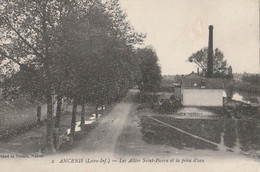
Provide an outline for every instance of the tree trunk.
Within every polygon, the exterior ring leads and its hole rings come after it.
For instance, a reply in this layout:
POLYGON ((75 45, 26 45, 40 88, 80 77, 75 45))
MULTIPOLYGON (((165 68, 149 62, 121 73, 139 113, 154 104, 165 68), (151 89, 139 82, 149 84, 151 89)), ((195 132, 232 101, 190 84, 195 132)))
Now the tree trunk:
POLYGON ((58 149, 59 147, 59 133, 60 121, 61 115, 62 111, 61 113, 62 108, 61 110, 62 106, 62 98, 61 94, 58 94, 57 97, 57 102, 56 115, 54 127, 55 127, 54 138, 54 143, 55 149, 58 149))
POLYGON ((103 102, 102 101, 101 108, 101 115, 103 115, 105 103, 103 102))
POLYGON ((76 120, 76 115, 77 103, 74 99, 73 103, 72 114, 71 126, 70 135, 73 140, 75 132, 76 120))
POLYGON ((62 111, 62 96, 63 95, 59 94, 57 96, 57 104, 56 113, 55 124, 55 128, 59 128, 60 124, 60 120, 62 111))
POLYGON ((81 118, 81 125, 80 123, 81 126, 85 125, 85 105, 86 104, 82 103, 82 107, 81 118))
POLYGON ((51 67, 51 57, 49 53, 49 41, 47 29, 47 24, 46 20, 47 18, 46 11, 47 1, 42 1, 44 2, 42 8, 42 18, 43 16, 42 23, 42 32, 44 48, 43 53, 44 51, 45 56, 43 59, 43 66, 46 73, 47 80, 48 86, 46 89, 47 110, 47 133, 46 146, 47 152, 54 153, 56 152, 53 141, 54 126, 53 115, 53 109, 52 90, 52 85, 51 80, 52 76, 51 67))
POLYGON ((46 146, 47 152, 53 153, 57 152, 56 151, 54 147, 53 140, 53 133, 54 129, 53 120, 53 108, 52 97, 49 91, 46 96, 47 104, 47 133, 46 146))
POLYGON ((37 126, 40 126, 41 122, 41 106, 38 106, 37 109, 37 126))
POLYGON ((98 119, 98 112, 99 114, 98 107, 98 103, 96 106, 96 110, 95 115, 96 119, 98 119))

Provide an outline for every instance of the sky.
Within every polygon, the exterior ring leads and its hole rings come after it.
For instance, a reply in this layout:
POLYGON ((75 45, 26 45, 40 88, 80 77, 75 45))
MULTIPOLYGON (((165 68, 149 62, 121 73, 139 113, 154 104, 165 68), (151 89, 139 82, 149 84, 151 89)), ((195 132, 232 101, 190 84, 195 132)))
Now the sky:
POLYGON ((259 9, 258 0, 120 0, 121 6, 126 12, 131 23, 138 32, 146 33, 147 37, 143 46, 150 45, 155 49, 159 59, 159 63, 162 69, 162 74, 166 75, 177 74, 187 74, 196 70, 196 65, 186 61, 188 57, 193 53, 208 45, 208 25, 214 25, 213 36, 213 49, 218 48, 223 52, 228 64, 232 66, 233 72, 240 73, 244 72, 253 73, 260 73, 259 52, 259 9))

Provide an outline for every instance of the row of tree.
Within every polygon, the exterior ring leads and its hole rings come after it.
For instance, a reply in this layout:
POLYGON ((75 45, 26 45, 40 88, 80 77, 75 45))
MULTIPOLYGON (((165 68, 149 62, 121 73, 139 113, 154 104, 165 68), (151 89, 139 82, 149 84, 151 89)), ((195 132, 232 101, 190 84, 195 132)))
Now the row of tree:
POLYGON ((160 75, 160 69, 157 65, 157 57, 152 49, 136 50, 135 46, 141 43, 145 37, 143 34, 136 32, 127 19, 125 13, 120 7, 118 0, 109 0, 104 2, 100 0, 88 0, 84 1, 70 0, 24 0, 20 1, 12 0, 2 0, 0 3, 0 54, 2 77, 4 78, 2 84, 3 91, 5 98, 23 95, 29 96, 32 100, 44 98, 47 104, 47 151, 55 152, 53 135, 54 133, 54 127, 59 128, 59 123, 61 115, 62 98, 66 97, 73 102, 71 129, 70 136, 74 136, 76 117, 76 111, 77 105, 82 105, 82 124, 84 124, 84 119, 85 103, 91 103, 98 106, 116 101, 123 97, 129 88, 145 77, 140 75, 142 72, 140 66, 142 66, 142 51, 150 51, 152 60, 156 57, 155 65, 156 72, 160 75), (57 100, 56 115, 55 122, 53 116, 53 95, 57 100))

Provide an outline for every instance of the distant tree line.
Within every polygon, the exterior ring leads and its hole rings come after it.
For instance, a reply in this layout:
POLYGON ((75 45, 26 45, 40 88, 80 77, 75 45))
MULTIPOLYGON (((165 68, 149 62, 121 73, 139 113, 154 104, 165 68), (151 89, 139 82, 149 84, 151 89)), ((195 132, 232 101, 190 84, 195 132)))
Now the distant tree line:
POLYGON ((157 63, 158 59, 155 51, 150 48, 136 49, 135 46, 142 43, 146 35, 136 32, 127 19, 127 15, 120 7, 118 0, 109 0, 104 2, 100 0, 89 0, 85 1, 69 0, 24 0, 20 1, 12 0, 2 0, 0 3, 0 51, 1 69, 3 79, 1 84, 5 99, 21 95, 26 95, 32 99, 45 99, 47 104, 47 151, 51 152, 55 152, 54 128, 59 128, 61 114, 62 100, 65 97, 73 102, 71 129, 70 135, 73 139, 76 123, 76 109, 78 105, 82 105, 82 114, 81 123, 84 124, 84 118, 85 104, 90 103, 98 106, 114 102, 122 98, 133 85, 138 84, 141 91, 150 91, 157 92, 161 78, 161 73, 159 65, 157 63), (53 114, 53 97, 57 99, 56 116, 54 121, 53 114))
POLYGON ((242 77, 242 81, 251 83, 253 85, 260 87, 260 75, 258 74, 253 74, 251 75, 243 75, 242 77))
POLYGON ((233 91, 246 92, 251 92, 256 94, 260 94, 260 75, 258 74, 250 74, 244 73, 242 74, 234 74, 235 78, 235 80, 224 80, 224 84, 226 89, 233 91))

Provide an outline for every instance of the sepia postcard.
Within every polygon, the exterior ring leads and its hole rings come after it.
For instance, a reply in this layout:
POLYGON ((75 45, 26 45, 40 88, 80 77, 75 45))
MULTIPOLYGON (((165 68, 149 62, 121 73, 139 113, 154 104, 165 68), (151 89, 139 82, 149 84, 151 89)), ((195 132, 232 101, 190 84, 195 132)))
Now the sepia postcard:
POLYGON ((260 172, 260 66, 259 45, 260 9, 259 0, 43 0, 0 0, 0 7, 0 167, 1 171, 138 171, 199 171, 212 172, 227 171, 260 172))

